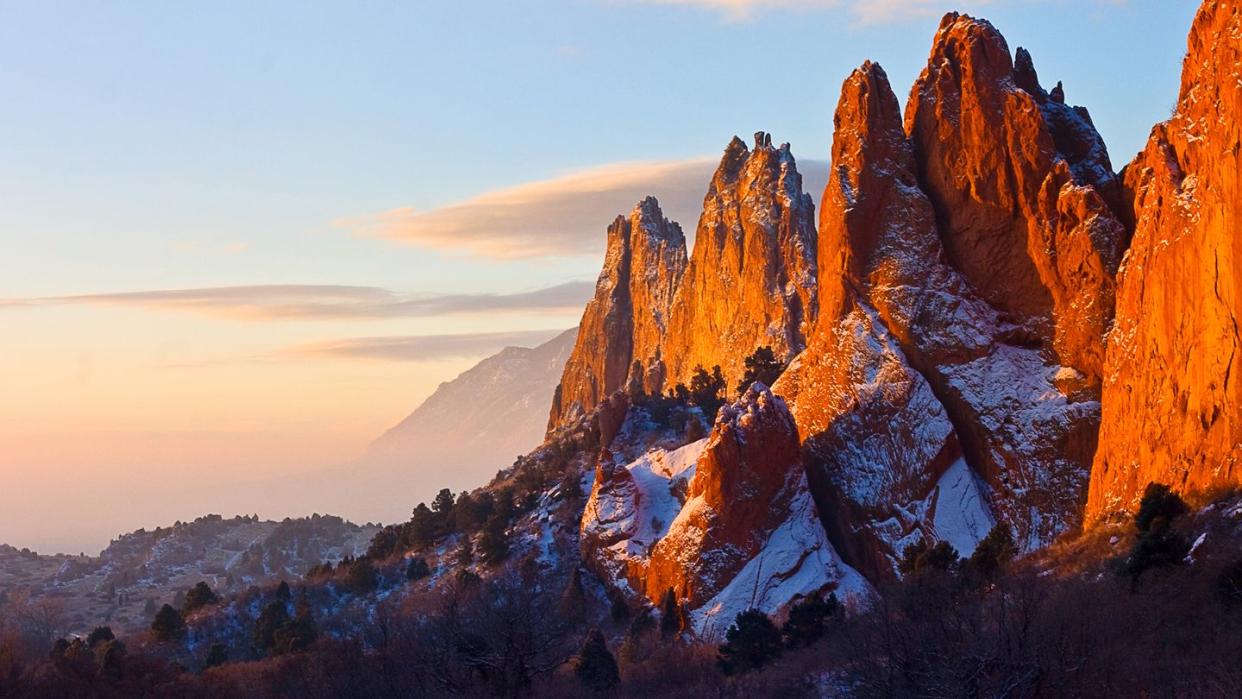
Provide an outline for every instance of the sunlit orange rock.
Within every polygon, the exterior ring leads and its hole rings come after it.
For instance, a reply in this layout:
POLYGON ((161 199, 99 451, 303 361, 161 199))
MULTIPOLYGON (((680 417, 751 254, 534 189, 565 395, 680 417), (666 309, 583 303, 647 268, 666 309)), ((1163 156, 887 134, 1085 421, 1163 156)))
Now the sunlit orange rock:
POLYGON ((679 225, 664 218, 656 199, 649 197, 637 205, 628 217, 619 216, 608 229, 606 256, 594 296, 585 309, 575 345, 555 394, 549 420, 550 430, 586 414, 615 391, 624 390, 633 379, 647 390, 659 391, 664 381, 665 368, 660 358, 660 344, 668 329, 668 311, 687 264, 685 237, 679 225))
POLYGON ((947 540, 968 553, 993 522, 975 476, 965 464, 953 423, 923 371, 936 372, 942 363, 968 361, 990 352, 996 313, 971 296, 959 276, 940 262, 942 253, 931 205, 917 185, 912 149, 902 128, 900 109, 883 69, 868 61, 845 81, 835 117, 831 176, 822 200, 819 237, 820 311, 818 326, 808 346, 774 388, 789 401, 803 439, 811 485, 826 519, 834 545, 850 563, 872 578, 891 576, 904 546, 924 537, 947 540))
POLYGON ((1242 192, 1238 186, 1242 165, 1242 5, 1209 0, 1201 6, 1190 33, 1178 103, 1172 119, 1155 127, 1146 147, 1124 171, 1124 190, 1135 220, 1134 237, 1119 274, 1116 321, 1108 339, 1103 392, 1103 418, 1087 507, 1087 519, 1092 522, 1112 511, 1133 508, 1148 482, 1162 482, 1184 492, 1242 483, 1242 364, 1238 323, 1242 260, 1242 192))
POLYGON ((1061 365, 1082 373, 1089 384, 1098 386, 1102 363, 1101 340, 1113 316, 1113 278, 1126 233, 1110 202, 1116 203, 1118 185, 1104 145, 1084 108, 1066 106, 1060 83, 1050 95, 1039 84, 1028 53, 1019 48, 1016 67, 1004 38, 989 22, 951 13, 942 20, 928 63, 912 89, 906 112, 906 129, 914 145, 920 180, 938 214, 947 259, 984 300, 1002 313, 1025 344, 1051 349, 1061 365))
POLYGON ((779 356, 788 358, 802 349, 816 310, 815 232, 813 200, 802 189, 802 179, 787 143, 775 148, 768 133, 757 133, 752 151, 736 136, 727 148, 707 192, 690 262, 673 304, 663 356, 668 364, 668 383, 687 381, 697 364, 709 369, 720 364, 731 390, 741 377, 744 358, 760 346, 771 346, 779 356))

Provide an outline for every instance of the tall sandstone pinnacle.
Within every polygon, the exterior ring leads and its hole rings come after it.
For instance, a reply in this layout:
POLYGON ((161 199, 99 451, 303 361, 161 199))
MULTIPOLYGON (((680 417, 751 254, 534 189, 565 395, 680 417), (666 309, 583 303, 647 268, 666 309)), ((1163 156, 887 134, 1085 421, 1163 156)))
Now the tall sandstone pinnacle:
POLYGON ((1242 356, 1237 318, 1242 292, 1242 196, 1238 178, 1242 172, 1242 8, 1235 2, 1208 0, 1202 4, 1191 29, 1177 107, 1170 121, 1155 126, 1146 147, 1123 172, 1125 198, 1131 207, 1136 232, 1119 274, 1116 321, 1107 343, 1100 442, 1093 467, 1086 518, 1094 522, 1110 512, 1134 507, 1148 482, 1162 482, 1186 492, 1242 483, 1242 356))
POLYGON ((595 294, 584 311, 575 346, 556 390, 549 420, 549 430, 590 411, 614 392, 627 388, 631 381, 637 381, 646 390, 660 390, 664 380, 664 369, 660 357, 660 344, 667 331, 669 309, 687 264, 685 237, 679 225, 665 218, 654 198, 649 197, 637 205, 628 216, 618 216, 608 230, 605 261, 596 286, 595 294))
POLYGON ((830 180, 821 201, 818 256, 820 297, 818 326, 805 351, 774 388, 788 399, 802 435, 811 482, 835 545, 848 561, 871 576, 889 574, 903 547, 920 536, 948 540, 969 550, 994 517, 1011 523, 1025 548, 1038 547, 1079 522, 1099 420, 1100 351, 1112 310, 1113 268, 1126 231, 1114 211, 1120 196, 1103 145, 1084 110, 1065 106, 1060 86, 1050 94, 1040 86, 1029 54, 1019 48, 1016 65, 1002 36, 987 22, 951 13, 940 26, 927 67, 909 98, 904 127, 900 109, 883 70, 869 62, 846 79, 837 111, 830 180))
POLYGON ((812 198, 802 191, 802 179, 787 143, 774 148, 769 134, 757 133, 752 151, 737 137, 729 144, 709 186, 697 230, 692 257, 673 304, 664 351, 670 383, 687 381, 698 364, 708 368, 719 364, 731 388, 741 376, 744 358, 760 346, 770 346, 781 357, 790 357, 802 350, 816 312, 816 233, 812 198))
POLYGON ((914 146, 921 183, 936 210, 948 259, 983 299, 1002 313, 1025 344, 1052 348, 1061 365, 1082 373, 1088 386, 1098 387, 1102 371, 1102 338, 1113 319, 1113 278, 1125 240, 1125 229, 1115 211, 1119 203, 1116 180, 1106 150, 1085 109, 1064 105, 1064 92, 1059 84, 1050 95, 1040 86, 1028 53, 1020 48, 1015 62, 1002 35, 988 22, 950 12, 942 21, 927 65, 912 89, 906 112, 906 129, 914 146))

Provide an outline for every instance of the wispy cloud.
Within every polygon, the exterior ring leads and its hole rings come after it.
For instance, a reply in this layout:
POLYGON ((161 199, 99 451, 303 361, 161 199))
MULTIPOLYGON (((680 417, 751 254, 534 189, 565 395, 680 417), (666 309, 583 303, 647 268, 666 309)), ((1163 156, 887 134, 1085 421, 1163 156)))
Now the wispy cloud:
POLYGON ((378 319, 404 317, 430 317, 461 314, 507 312, 578 312, 594 290, 589 281, 571 281, 545 288, 508 294, 484 293, 404 295, 379 287, 328 285, 272 285, 234 286, 92 294, 22 299, 0 299, 0 308, 16 308, 47 305, 104 305, 192 313, 233 320, 261 321, 290 320, 378 319))
MULTIPOLYGON (((403 208, 335 221, 336 225, 360 236, 380 238, 437 249, 502 259, 599 254, 605 243, 604 231, 615 215, 627 213, 639 200, 650 195, 657 197, 665 214, 691 232, 696 225, 710 178, 718 161, 715 157, 680 161, 625 163, 603 166, 552 179, 487 192, 460 203, 425 211, 403 208)), ((809 191, 818 198, 827 177, 827 164, 819 160, 798 161, 809 191)))
POLYGON ((336 225, 361 236, 382 238, 436 249, 464 252, 490 258, 523 258, 595 254, 603 248, 603 232, 616 214, 627 212, 643 197, 654 194, 666 209, 666 215, 699 208, 715 164, 711 158, 676 162, 616 164, 488 192, 459 203, 426 211, 404 208, 335 221, 336 225))
POLYGON ((561 329, 486 333, 348 338, 293 346, 278 352, 272 357, 278 359, 306 359, 335 358, 353 360, 393 361, 425 361, 468 358, 490 355, 508 346, 533 347, 548 341, 565 330, 561 329))

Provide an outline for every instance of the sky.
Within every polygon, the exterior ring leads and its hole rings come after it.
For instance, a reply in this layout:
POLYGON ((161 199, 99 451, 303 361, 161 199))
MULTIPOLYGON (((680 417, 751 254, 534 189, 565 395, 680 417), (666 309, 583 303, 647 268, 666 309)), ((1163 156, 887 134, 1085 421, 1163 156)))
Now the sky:
POLYGON ((941 14, 953 8, 989 18, 1015 47, 1028 47, 1045 86, 1064 80, 1068 102, 1088 106, 1120 169, 1174 104, 1187 31, 1197 3, 1186 0, 476 0, 472 2, 0 2, 0 372, 0 542, 47 551, 96 552, 115 534, 214 511, 202 493, 346 463, 445 381, 507 344, 533 345, 576 323, 599 268, 606 225, 648 193, 659 197, 667 214, 692 231, 713 165, 731 136, 765 130, 790 143, 816 199, 824 183, 836 98, 848 72, 868 58, 884 65, 901 100, 923 64, 941 14))

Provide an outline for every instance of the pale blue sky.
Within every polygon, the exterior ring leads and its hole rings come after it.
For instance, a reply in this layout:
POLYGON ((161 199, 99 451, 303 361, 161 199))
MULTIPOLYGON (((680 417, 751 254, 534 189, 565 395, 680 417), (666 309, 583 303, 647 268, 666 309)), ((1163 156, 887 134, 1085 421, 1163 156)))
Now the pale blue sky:
MULTIPOLYGON (((855 3, 918 7, 904 21, 862 24, 848 1, 831 10, 755 9, 747 19, 703 6, 613 0, 486 2, 0 2, 0 129, 7 135, 0 163, 0 248, 9 268, 0 278, 0 295, 17 296, 241 283, 318 282, 390 285, 410 290, 521 288, 592 272, 593 260, 500 266, 351 238, 331 221, 400 207, 435 208, 485 191, 608 163, 717 155, 732 134, 768 129, 802 158, 826 158, 838 86, 851 68, 867 58, 883 63, 902 97, 925 58, 941 9, 964 4, 906 0, 855 3)), ((1070 101, 1089 106, 1120 168, 1173 103, 1186 30, 1196 3, 1187 1, 995 0, 964 6, 994 21, 1014 46, 1028 46, 1045 83, 1064 78, 1070 101)), ((618 212, 601 211, 593 237, 618 212)))
MULTIPOLYGON (((486 0, 443 2, 84 2, 0 0, 0 422, 0 541, 48 550, 95 550, 116 532, 194 517, 219 505, 195 497, 211 488, 348 461, 444 381, 516 337, 536 341, 575 324, 598 269, 606 224, 649 192, 691 233, 713 163, 732 135, 764 130, 791 144, 816 199, 823 187, 835 105, 843 78, 866 58, 881 62, 902 99, 924 62, 942 11, 959 8, 993 19, 1011 45, 1030 48, 1045 86, 1063 79, 1069 102, 1088 106, 1120 168, 1174 104, 1186 34, 1196 3, 1188 0, 486 0), (402 352, 356 351, 397 342, 402 352)), ((410 493, 411 502, 429 498, 441 483, 428 473, 425 492, 410 493)))

